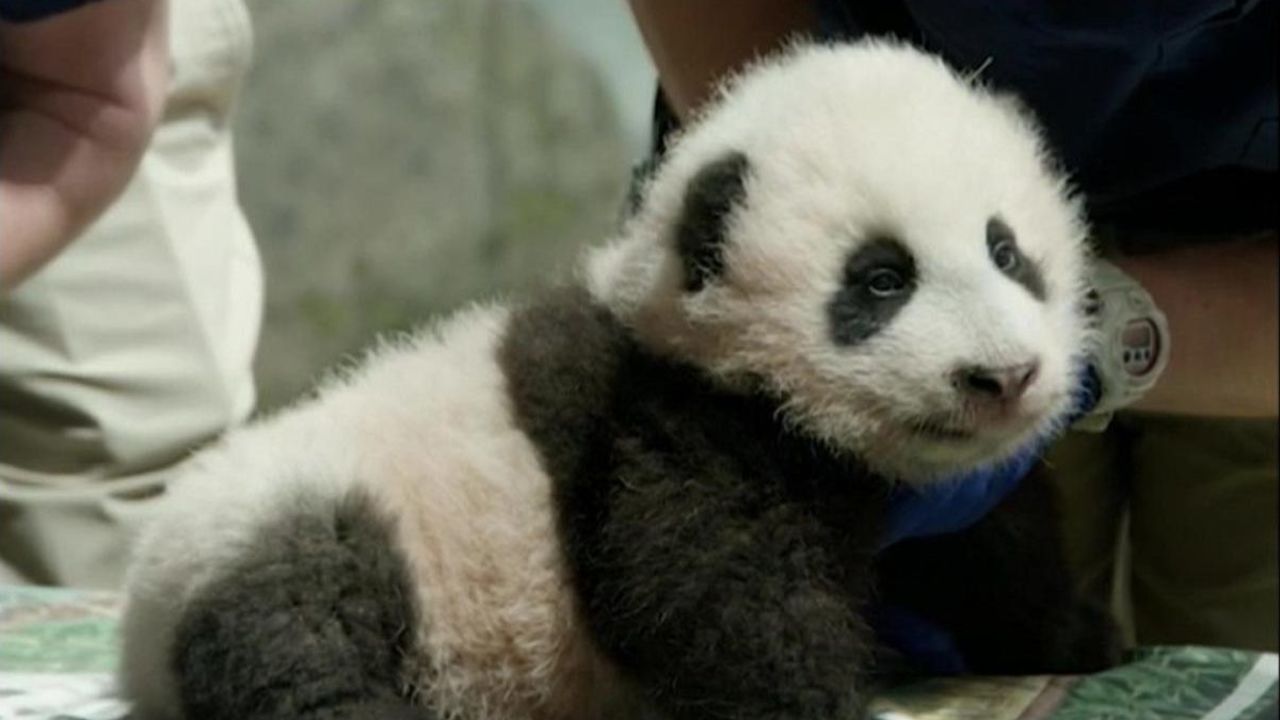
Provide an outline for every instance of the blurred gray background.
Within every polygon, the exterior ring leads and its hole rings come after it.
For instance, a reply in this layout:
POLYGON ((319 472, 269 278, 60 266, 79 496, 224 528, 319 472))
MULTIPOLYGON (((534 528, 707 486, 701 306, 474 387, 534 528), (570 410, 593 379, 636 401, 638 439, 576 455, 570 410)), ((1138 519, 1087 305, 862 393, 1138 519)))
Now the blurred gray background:
POLYGON ((241 200, 257 236, 267 274, 267 308, 257 364, 261 410, 268 411, 298 396, 323 371, 367 346, 377 334, 411 328, 475 299, 518 295, 569 271, 583 246, 601 240, 614 228, 631 166, 646 146, 654 74, 623 0, 252 0, 256 54, 235 123, 241 200))

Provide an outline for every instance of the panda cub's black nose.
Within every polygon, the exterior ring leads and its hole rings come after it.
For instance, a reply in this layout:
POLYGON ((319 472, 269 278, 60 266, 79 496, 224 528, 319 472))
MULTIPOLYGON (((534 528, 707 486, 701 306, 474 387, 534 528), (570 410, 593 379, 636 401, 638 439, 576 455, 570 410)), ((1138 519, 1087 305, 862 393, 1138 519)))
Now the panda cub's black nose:
POLYGON ((1014 401, 1022 396, 1038 376, 1040 365, 1038 361, 1033 361, 1016 365, 1003 367, 971 366, 962 367, 953 373, 952 384, 961 393, 977 399, 985 400, 1014 401))

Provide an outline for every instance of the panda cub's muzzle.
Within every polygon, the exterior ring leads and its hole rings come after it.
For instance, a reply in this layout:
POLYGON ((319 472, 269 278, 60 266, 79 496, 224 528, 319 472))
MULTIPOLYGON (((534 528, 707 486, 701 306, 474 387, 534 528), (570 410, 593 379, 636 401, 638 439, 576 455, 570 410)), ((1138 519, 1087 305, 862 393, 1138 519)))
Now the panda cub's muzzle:
POLYGON ((968 366, 957 369, 951 374, 951 384, 967 404, 1004 411, 1014 409, 1039 376, 1040 364, 1038 359, 1014 365, 1001 367, 968 366))
POLYGON ((965 365, 954 370, 949 377, 950 386, 955 394, 955 411, 917 419, 910 427, 915 433, 935 441, 965 442, 989 431, 996 435, 1015 434, 1038 422, 1043 414, 1038 408, 1028 407, 1026 395, 1040 377, 1040 361, 1032 360, 1027 362, 998 367, 974 365, 965 365))

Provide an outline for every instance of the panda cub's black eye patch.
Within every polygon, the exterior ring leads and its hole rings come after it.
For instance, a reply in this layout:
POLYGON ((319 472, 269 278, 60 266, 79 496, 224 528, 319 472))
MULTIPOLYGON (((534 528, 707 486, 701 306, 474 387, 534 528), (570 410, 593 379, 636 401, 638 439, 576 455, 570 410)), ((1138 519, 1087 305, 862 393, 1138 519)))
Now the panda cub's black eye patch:
POLYGON ((999 217, 993 217, 987 222, 986 233, 986 242, 989 255, 995 267, 1008 277, 1024 287, 1033 297, 1043 302, 1046 296, 1043 279, 1037 264, 1022 254, 1017 244, 1013 230, 999 217))
POLYGON ((869 338, 888 324, 902 307, 908 302, 916 287, 917 271, 913 257, 895 238, 880 235, 862 244, 851 253, 844 266, 841 288, 828 303, 828 318, 833 339, 837 345, 853 346, 869 338))

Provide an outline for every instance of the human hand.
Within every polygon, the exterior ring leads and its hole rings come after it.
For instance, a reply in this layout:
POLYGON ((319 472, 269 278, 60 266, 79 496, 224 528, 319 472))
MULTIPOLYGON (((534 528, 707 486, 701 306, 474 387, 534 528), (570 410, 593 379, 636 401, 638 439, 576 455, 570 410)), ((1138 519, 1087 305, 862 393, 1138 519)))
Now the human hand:
POLYGON ((966 474, 920 486, 897 483, 891 490, 886 530, 881 541, 882 549, 907 538, 937 535, 960 531, 974 524, 991 510, 1015 488, 1040 456, 1045 442, 1038 439, 998 465, 980 468, 966 474))
POLYGON ((868 620, 880 645, 893 649, 909 662, 913 670, 931 676, 945 676, 965 674, 968 667, 953 635, 935 623, 901 606, 889 605, 874 605, 868 611, 868 620))
MULTIPOLYGON (((1036 439, 1000 465, 982 469, 922 488, 899 485, 892 491, 886 532, 882 539, 882 548, 911 537, 923 537, 960 531, 979 521, 1017 486, 1052 440, 1052 435, 1036 439)), ((880 605, 872 607, 869 619, 879 641, 901 653, 918 671, 937 676, 962 674, 967 671, 967 666, 953 636, 944 628, 917 614, 899 606, 880 605)), ((1092 366, 1087 364, 1080 374, 1073 407, 1064 424, 1068 425, 1092 411, 1101 394, 1100 381, 1092 366)))
MULTIPOLYGON (((5 245, 0 257, 0 290, 8 291, 57 254, 117 197, 133 174, 160 116, 168 77, 167 5, 163 0, 109 0, 30 22, 0 22, 0 142, 5 158, 0 168, 0 235, 5 245)), ((15 15, 6 3, 6 17, 25 17, 26 11, 15 15)))

